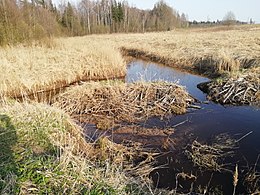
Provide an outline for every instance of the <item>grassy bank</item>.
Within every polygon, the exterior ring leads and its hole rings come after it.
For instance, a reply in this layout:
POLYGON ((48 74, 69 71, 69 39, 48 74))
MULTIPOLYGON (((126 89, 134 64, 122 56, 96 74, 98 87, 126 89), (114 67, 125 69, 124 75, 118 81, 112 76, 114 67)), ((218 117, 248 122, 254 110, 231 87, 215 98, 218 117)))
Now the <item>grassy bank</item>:
POLYGON ((40 91, 47 91, 64 87, 81 80, 96 80, 121 77, 125 75, 126 71, 125 63, 118 49, 112 46, 106 45, 97 40, 92 41, 87 39, 67 38, 65 39, 57 39, 52 47, 40 46, 19 46, 0 48, 0 67, 1 71, 0 75, 1 79, 0 88, 0 96, 5 96, 14 97, 36 93, 40 91))
POLYGON ((229 72, 235 73, 241 69, 246 68, 250 68, 255 66, 259 66, 260 60, 259 56, 260 44, 260 25, 244 25, 246 26, 222 27, 205 28, 183 29, 177 29, 170 32, 130 34, 106 35, 94 35, 90 37, 82 37, 82 39, 91 40, 99 40, 114 45, 118 48, 122 49, 123 54, 145 59, 186 70, 203 74, 210 76, 217 76, 229 72))
POLYGON ((72 122, 69 116, 59 109, 42 104, 21 104, 17 103, 5 104, 0 107, 0 171, 1 175, 0 182, 0 194, 7 194, 91 194, 138 194, 147 192, 150 183, 146 183, 138 173, 140 169, 145 172, 145 167, 132 167, 132 162, 128 160, 137 150, 114 144, 106 139, 101 139, 94 143, 87 143, 84 139, 80 128, 72 122), (131 170, 131 166, 133 171, 125 171, 125 169, 131 170), (131 175, 135 175, 134 179, 131 175))

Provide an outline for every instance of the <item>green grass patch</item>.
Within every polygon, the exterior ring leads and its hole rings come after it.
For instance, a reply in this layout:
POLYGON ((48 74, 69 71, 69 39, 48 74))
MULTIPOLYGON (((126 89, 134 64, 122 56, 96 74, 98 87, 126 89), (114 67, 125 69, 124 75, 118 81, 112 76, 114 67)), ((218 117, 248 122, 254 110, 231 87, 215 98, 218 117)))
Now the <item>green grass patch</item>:
POLYGON ((71 121, 70 117, 58 109, 42 104, 13 103, 10 105, 4 105, 0 107, 0 189, 0 194, 128 194, 132 183, 138 183, 130 177, 127 177, 123 170, 122 166, 107 161, 93 160, 94 148, 91 144, 85 142, 78 127, 71 121))

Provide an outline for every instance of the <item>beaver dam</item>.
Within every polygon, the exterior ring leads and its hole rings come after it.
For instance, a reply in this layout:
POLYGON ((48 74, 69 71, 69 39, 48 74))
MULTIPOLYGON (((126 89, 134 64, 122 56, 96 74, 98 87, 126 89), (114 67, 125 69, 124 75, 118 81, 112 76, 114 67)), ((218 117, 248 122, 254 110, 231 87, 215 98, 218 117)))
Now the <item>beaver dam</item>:
POLYGON ((259 122, 260 112, 256 107, 248 106, 223 106, 207 100, 205 94, 197 88, 198 84, 208 82, 207 78, 182 72, 169 67, 137 60, 129 63, 125 83, 121 81, 110 81, 85 83, 71 88, 56 97, 54 104, 67 112, 77 120, 85 130, 87 139, 94 142, 104 136, 117 143, 129 145, 149 151, 153 157, 153 169, 148 173, 155 187, 168 189, 172 192, 181 193, 195 192, 203 194, 210 193, 217 193, 232 194, 234 187, 237 193, 259 193, 260 171, 259 162, 260 146, 257 141, 260 140, 259 122))

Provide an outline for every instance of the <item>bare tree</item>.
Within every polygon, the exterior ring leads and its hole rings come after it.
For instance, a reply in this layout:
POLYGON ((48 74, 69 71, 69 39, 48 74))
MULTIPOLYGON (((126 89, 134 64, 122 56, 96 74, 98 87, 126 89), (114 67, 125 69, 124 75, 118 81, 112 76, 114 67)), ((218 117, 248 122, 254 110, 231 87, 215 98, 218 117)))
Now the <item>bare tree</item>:
POLYGON ((226 25, 231 26, 229 25, 234 25, 236 23, 236 19, 235 15, 232 11, 228 11, 230 12, 227 12, 223 19, 223 24, 226 25))
POLYGON ((82 7, 83 7, 86 14, 87 20, 88 35, 89 34, 91 34, 91 28, 90 17, 92 16, 90 16, 92 9, 93 5, 91 4, 93 3, 88 0, 83 0, 81 3, 82 7))

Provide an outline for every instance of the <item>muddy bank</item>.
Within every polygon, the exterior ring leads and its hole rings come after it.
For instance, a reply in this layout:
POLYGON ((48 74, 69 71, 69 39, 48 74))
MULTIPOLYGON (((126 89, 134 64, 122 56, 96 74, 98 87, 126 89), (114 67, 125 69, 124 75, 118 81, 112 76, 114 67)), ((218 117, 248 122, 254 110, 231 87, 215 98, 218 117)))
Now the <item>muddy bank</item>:
POLYGON ((108 137, 112 141, 119 144, 123 144, 133 143, 138 144, 141 149, 146 150, 150 150, 159 152, 163 152, 173 150, 177 147, 180 147, 177 140, 181 140, 179 135, 175 134, 175 128, 161 128, 144 126, 144 123, 132 124, 115 124, 106 130, 98 128, 98 124, 92 123, 88 121, 84 120, 80 120, 80 125, 83 127, 86 137, 92 141, 95 141, 103 137, 108 137))

